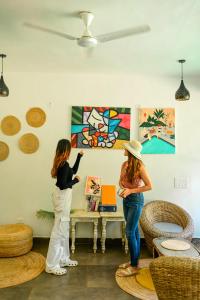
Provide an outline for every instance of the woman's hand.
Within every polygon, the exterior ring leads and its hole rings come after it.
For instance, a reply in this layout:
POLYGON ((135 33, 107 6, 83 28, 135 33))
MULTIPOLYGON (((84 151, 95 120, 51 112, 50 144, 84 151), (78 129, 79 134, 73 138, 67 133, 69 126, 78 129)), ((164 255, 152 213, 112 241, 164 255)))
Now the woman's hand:
POLYGON ((124 198, 125 198, 131 194, 132 192, 132 190, 127 188, 124 188, 121 194, 119 195, 124 198))
POLYGON ((80 178, 77 174, 77 176, 74 177, 80 182, 80 178))
POLYGON ((84 155, 84 154, 83 150, 82 150, 78 153, 82 156, 84 155))

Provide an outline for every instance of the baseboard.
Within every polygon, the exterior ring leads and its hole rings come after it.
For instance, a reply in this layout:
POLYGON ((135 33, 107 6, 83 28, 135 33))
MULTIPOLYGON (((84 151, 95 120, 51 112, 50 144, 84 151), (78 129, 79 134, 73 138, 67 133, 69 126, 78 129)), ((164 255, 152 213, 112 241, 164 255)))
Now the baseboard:
MULTIPOLYGON (((76 243, 80 244, 84 244, 93 243, 93 238, 76 238, 76 243)), ((119 244, 121 244, 121 238, 106 238, 106 243, 119 244)), ((41 236, 37 237, 33 237, 33 240, 37 241, 40 240, 49 240, 49 237, 44 237, 46 236, 42 237, 41 236)), ((143 238, 141 238, 141 244, 144 244, 145 243, 145 239, 143 238)), ((97 241, 98 242, 100 243, 100 238, 98 238, 97 241)), ((71 242, 71 237, 70 240, 71 242)))

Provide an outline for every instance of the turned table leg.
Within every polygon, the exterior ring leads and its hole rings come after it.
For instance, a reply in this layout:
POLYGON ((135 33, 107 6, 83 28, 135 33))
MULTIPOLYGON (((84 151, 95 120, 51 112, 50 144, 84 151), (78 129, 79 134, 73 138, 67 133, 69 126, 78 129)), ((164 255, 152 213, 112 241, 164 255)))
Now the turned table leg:
POLYGON ((121 231, 122 241, 122 245, 126 244, 125 243, 125 225, 123 221, 121 223, 121 231))
POLYGON ((128 245, 128 241, 126 237, 125 238, 125 252, 127 255, 128 252, 128 248, 129 250, 128 245))
POLYGON ((101 239, 102 245, 102 253, 105 253, 105 247, 106 233, 106 224, 107 222, 103 217, 102 222, 102 235, 101 239))
POLYGON ((98 220, 96 221, 94 221, 94 230, 93 245, 93 250, 95 254, 97 250, 97 243, 98 233, 97 228, 98 224, 98 220))
POLYGON ((126 224, 124 220, 122 223, 123 233, 123 237, 125 245, 125 252, 127 255, 128 251, 128 241, 126 237, 125 228, 126 230, 126 224))
POLYGON ((72 253, 76 252, 75 251, 75 237, 76 235, 75 230, 75 226, 76 222, 72 220, 71 225, 72 226, 71 233, 72 240, 71 249, 72 253))

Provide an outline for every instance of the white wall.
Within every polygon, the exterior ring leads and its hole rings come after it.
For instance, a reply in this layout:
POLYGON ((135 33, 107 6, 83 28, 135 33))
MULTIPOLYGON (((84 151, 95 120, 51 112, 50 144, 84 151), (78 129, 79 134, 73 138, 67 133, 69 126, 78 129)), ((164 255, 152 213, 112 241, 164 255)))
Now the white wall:
MULTIPOLYGON (((40 209, 52 210, 51 195, 55 183, 50 176, 50 171, 57 141, 61 138, 70 138, 71 106, 75 105, 132 107, 131 133, 131 138, 138 138, 138 107, 176 107, 176 137, 177 153, 173 155, 144 155, 144 160, 153 182, 153 191, 145 193, 145 201, 160 199, 171 201, 185 208, 193 217, 195 224, 195 236, 200 237, 199 203, 200 199, 200 137, 199 132, 200 90, 189 80, 186 85, 191 93, 191 101, 184 103, 179 103, 174 100, 174 94, 179 84, 179 79, 145 77, 141 76, 78 74, 80 75, 21 73, 4 74, 5 80, 11 92, 9 98, 0 98, 0 121, 7 115, 14 115, 20 119, 22 126, 21 130, 16 136, 7 136, 0 132, 0 139, 8 144, 10 148, 10 153, 7 160, 0 162, 0 223, 16 223, 19 217, 26 223, 33 227, 35 236, 49 236, 52 223, 38 220, 35 215, 36 211, 40 209), (18 139, 26 132, 36 133, 40 140, 40 147, 36 153, 29 155, 22 153, 18 147, 18 139), (26 123, 25 116, 28 109, 37 106, 43 108, 47 115, 47 122, 40 128, 32 128, 26 123), (188 189, 174 189, 174 176, 181 177, 188 177, 190 183, 188 189)), ((81 183, 75 186, 73 192, 73 208, 85 208, 84 191, 85 179, 87 175, 100 175, 104 184, 117 184, 121 165, 124 160, 123 150, 86 150, 80 166, 79 173, 82 179, 81 183)), ((79 227, 78 236, 87 237, 92 235, 91 227, 86 224, 79 227)), ((119 237, 119 226, 110 223, 108 230, 108 237, 119 237)), ((79 150, 73 149, 70 160, 72 164, 79 150)), ((121 200, 117 199, 120 207, 121 200)))

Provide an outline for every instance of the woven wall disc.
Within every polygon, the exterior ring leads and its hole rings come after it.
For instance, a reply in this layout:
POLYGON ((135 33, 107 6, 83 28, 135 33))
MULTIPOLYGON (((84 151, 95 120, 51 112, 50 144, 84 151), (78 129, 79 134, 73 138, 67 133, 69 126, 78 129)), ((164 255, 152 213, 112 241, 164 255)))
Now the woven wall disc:
POLYGON ((26 133, 28 134, 24 134, 19 140, 19 148, 20 148, 22 152, 29 154, 33 153, 37 151, 39 147, 39 139, 35 135, 31 133, 26 133))
POLYGON ((26 119, 28 124, 33 127, 40 127, 45 123, 46 119, 46 115, 44 111, 40 108, 36 107, 32 108, 26 113, 26 119))
POLYGON ((2 161, 6 159, 8 157, 9 153, 9 148, 7 144, 1 141, 0 142, 0 161, 2 161))
POLYGON ((20 121, 14 116, 10 115, 6 117, 1 121, 1 128, 3 133, 10 136, 13 135, 14 135, 19 132, 21 128, 21 125, 20 121))

